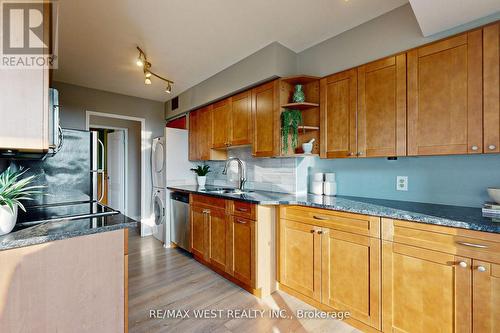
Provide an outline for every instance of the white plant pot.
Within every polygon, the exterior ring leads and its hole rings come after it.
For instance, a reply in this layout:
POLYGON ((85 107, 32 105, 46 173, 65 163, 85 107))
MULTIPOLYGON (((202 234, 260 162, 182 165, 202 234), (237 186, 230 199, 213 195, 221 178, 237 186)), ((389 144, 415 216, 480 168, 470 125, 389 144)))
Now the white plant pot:
POLYGON ((0 235, 4 235, 10 233, 16 224, 18 211, 18 205, 14 206, 14 213, 12 213, 12 212, 8 206, 0 206, 0 235))
POLYGON ((205 186, 206 182, 206 176, 197 176, 197 180, 198 186, 203 187, 205 186))

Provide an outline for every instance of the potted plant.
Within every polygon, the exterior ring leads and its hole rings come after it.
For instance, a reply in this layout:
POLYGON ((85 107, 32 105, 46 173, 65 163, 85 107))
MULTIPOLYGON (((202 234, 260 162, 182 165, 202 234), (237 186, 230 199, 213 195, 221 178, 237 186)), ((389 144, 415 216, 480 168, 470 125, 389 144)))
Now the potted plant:
POLYGON ((291 144, 293 151, 297 147, 298 143, 298 130, 299 126, 302 122, 302 114, 300 110, 286 109, 281 113, 282 127, 281 129, 282 133, 282 145, 283 153, 287 154, 289 146, 288 137, 291 131, 291 144))
POLYGON ((206 165, 199 165, 195 168, 190 169, 195 172, 197 176, 197 180, 198 186, 203 187, 205 186, 206 182, 206 176, 210 171, 210 166, 206 165))
POLYGON ((21 178, 28 169, 24 170, 14 171, 9 167, 0 176, 0 236, 9 233, 14 227, 17 219, 18 207, 25 211, 27 211, 21 202, 21 200, 32 200, 32 196, 42 192, 38 190, 45 187, 31 185, 36 176, 32 176, 21 178))

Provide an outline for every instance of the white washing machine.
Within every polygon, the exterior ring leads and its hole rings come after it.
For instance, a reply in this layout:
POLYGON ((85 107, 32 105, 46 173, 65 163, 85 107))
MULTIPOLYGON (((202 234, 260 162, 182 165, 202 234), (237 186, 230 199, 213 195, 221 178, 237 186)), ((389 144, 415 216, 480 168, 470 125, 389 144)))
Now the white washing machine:
POLYGON ((153 197, 154 217, 153 236, 165 244, 165 227, 167 219, 166 220, 167 206, 167 190, 164 188, 153 188, 153 197))
POLYGON ((166 171, 165 162, 166 158, 165 151, 165 138, 163 137, 153 138, 152 147, 152 156, 151 161, 152 165, 151 168, 152 172, 152 176, 153 188, 166 188, 166 171))

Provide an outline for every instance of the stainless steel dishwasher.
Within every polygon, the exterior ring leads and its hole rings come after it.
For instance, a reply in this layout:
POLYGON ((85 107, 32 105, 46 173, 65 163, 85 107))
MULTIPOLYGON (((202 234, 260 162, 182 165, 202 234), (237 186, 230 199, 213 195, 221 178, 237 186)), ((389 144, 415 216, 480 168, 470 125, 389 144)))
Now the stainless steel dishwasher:
POLYGON ((171 195, 171 219, 172 241, 173 243, 187 251, 190 251, 191 246, 190 239, 189 206, 189 194, 184 192, 172 192, 171 195))

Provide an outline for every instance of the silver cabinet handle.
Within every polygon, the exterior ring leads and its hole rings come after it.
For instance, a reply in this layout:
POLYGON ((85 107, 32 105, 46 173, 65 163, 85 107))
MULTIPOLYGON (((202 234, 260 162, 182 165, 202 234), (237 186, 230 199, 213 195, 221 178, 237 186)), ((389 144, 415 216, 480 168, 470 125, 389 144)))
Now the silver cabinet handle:
POLYGON ((457 244, 470 247, 479 248, 488 248, 488 246, 487 245, 477 244, 466 242, 460 241, 456 241, 457 244))
POLYGON ((321 234, 319 235, 323 234, 323 231, 320 230, 316 232, 318 233, 316 234, 321 234))
POLYGON ((467 263, 463 261, 462 261, 458 263, 459 266, 463 268, 466 268, 467 267, 467 263))
POLYGON ((496 146, 494 145, 489 145, 488 148, 490 150, 495 150, 496 148, 496 146))
POLYGON ((237 211, 246 212, 249 210, 245 208, 237 208, 237 211))
POLYGON ((482 266, 478 266, 477 269, 479 272, 485 272, 486 271, 486 267, 482 266))
POLYGON ((358 151, 357 156, 362 156, 363 154, 363 152, 359 152, 358 151))
POLYGON ((480 148, 479 147, 475 145, 474 144, 471 148, 471 150, 476 151, 480 148))
POLYGON ((315 233, 315 230, 313 229, 309 231, 311 232, 309 233, 315 233))
POLYGON ((352 152, 349 152, 348 155, 349 156, 353 156, 356 155, 352 152))
POLYGON ((243 220, 239 219, 234 220, 238 223, 243 224, 247 224, 247 222, 243 220))
POLYGON ((328 220, 328 218, 326 218, 319 216, 314 215, 313 218, 317 220, 328 220))

